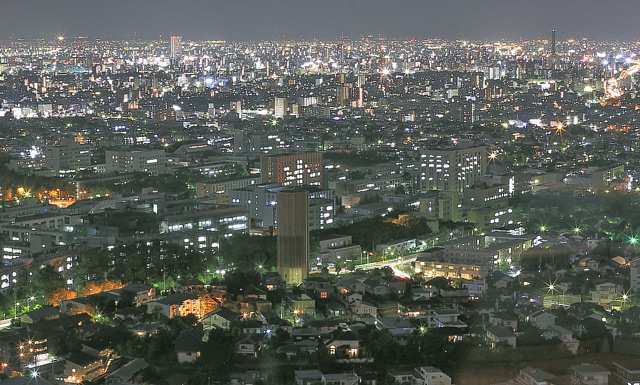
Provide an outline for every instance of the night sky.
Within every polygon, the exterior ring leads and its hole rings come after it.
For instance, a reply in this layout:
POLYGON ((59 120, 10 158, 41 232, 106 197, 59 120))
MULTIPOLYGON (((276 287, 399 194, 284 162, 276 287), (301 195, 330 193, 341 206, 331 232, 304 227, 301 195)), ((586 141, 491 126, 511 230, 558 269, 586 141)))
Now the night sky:
POLYGON ((380 35, 391 38, 502 39, 510 40, 548 37, 552 28, 557 30, 559 40, 574 37, 633 40, 640 40, 640 0, 358 0, 82 0, 0 0, 0 40, 18 37, 31 38, 52 38, 59 35, 113 38, 127 38, 135 35, 140 38, 156 38, 160 35, 181 34, 187 39, 259 40, 286 39, 330 39, 342 36, 358 38, 362 35, 380 35))

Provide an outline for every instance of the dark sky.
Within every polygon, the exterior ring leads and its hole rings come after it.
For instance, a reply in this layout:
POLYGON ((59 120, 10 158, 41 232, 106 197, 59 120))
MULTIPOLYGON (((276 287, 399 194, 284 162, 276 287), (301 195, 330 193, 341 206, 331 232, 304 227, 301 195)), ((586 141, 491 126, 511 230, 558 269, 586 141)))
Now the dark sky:
POLYGON ((51 38, 59 35, 116 38, 125 38, 134 34, 141 38, 154 38, 159 35, 181 34, 187 39, 211 39, 242 40, 332 38, 343 35, 356 38, 362 35, 381 35, 394 38, 419 38, 510 39, 548 37, 552 28, 557 30, 559 40, 572 37, 635 40, 640 39, 640 0, 356 0, 89 0, 0 0, 0 40, 16 37, 32 38, 36 37, 51 38))

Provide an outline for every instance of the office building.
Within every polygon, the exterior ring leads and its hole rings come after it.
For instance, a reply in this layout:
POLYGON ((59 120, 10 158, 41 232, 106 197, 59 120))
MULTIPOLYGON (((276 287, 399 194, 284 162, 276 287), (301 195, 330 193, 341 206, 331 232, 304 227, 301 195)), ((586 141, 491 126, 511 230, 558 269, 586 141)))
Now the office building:
POLYGON ((434 190, 463 192, 465 188, 473 185, 481 176, 485 174, 487 161, 487 151, 485 146, 477 146, 479 147, 459 148, 459 147, 441 150, 434 150, 428 149, 423 151, 421 155, 420 173, 420 185, 422 190, 434 190))
POLYGON ((90 146, 81 144, 74 141, 65 141, 60 144, 55 146, 49 146, 45 148, 45 163, 46 167, 52 170, 57 174, 61 176, 80 170, 86 169, 91 166, 91 161, 90 146))
MULTIPOLYGON (((229 203, 234 206, 243 206, 248 210, 252 228, 260 228, 266 230, 272 229, 276 227, 277 212, 277 194, 287 188, 278 183, 273 184, 251 185, 230 190, 227 193, 229 197, 229 203)), ((303 186, 297 188, 308 192, 309 204, 309 208, 308 223, 310 231, 319 230, 331 227, 333 225, 335 213, 335 194, 333 190, 309 186, 303 186)))
POLYGON ((277 269, 281 276, 288 284, 301 282, 308 277, 309 265, 309 237, 308 214, 308 193, 306 190, 292 189, 287 189, 278 192, 277 199, 279 208, 277 214, 278 221, 277 244, 277 269))
POLYGON ((426 218, 433 220, 439 220, 457 222, 462 221, 462 206, 463 198, 459 193, 450 191, 433 192, 420 198, 420 213, 426 213, 426 218))
POLYGON ((150 150, 146 151, 140 150, 119 150, 117 151, 106 151, 106 172, 117 172, 121 173, 136 172, 142 172, 154 175, 162 174, 165 169, 165 150, 150 150))
POLYGON ((322 154, 319 152, 308 152, 306 153, 288 154, 263 156, 260 161, 261 169, 261 183, 280 183, 285 186, 295 187, 301 185, 324 186, 323 175, 323 165, 322 154))

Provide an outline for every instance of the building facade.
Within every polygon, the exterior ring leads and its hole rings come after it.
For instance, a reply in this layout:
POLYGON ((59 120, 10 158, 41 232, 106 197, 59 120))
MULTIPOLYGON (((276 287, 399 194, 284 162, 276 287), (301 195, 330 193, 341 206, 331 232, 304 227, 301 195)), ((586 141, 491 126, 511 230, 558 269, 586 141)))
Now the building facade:
POLYGON ((277 214, 278 221, 277 242, 277 269, 284 280, 288 283, 302 282, 307 277, 309 269, 309 237, 308 214, 308 192, 304 190, 289 189, 278 192, 277 199, 279 208, 277 214))
POLYGON ((309 152, 304 153, 281 155, 271 155, 262 157, 260 161, 261 171, 261 183, 280 183, 285 186, 289 186, 294 187, 303 185, 320 186, 324 186, 323 173, 323 162, 322 153, 318 152, 309 152))
POLYGON ((463 192, 465 188, 473 185, 486 171, 487 157, 487 150, 485 146, 477 146, 479 147, 457 148, 439 150, 426 149, 422 151, 421 156, 420 171, 420 187, 424 190, 434 190, 463 192))

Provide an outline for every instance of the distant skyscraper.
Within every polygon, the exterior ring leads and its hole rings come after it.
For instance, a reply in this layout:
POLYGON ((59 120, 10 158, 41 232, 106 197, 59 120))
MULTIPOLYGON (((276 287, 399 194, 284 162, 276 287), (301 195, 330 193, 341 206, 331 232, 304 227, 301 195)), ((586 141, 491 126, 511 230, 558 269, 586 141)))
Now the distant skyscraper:
POLYGON ((556 35, 555 37, 556 31, 554 30, 556 29, 552 30, 551 51, 551 54, 554 55, 556 54, 556 35))
POLYGON ((309 210, 308 193, 306 190, 286 189, 277 193, 277 269, 281 276, 288 284, 301 282, 308 277, 309 266, 309 235, 308 214, 309 210))
POLYGON ((182 36, 175 35, 170 37, 170 58, 173 62, 174 61, 178 59, 182 56, 182 36))

